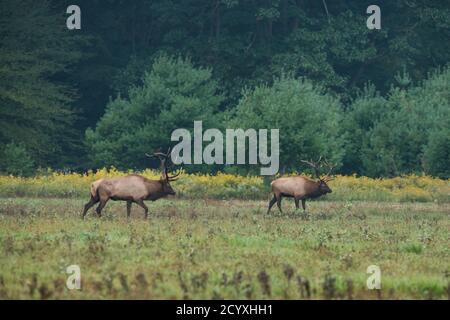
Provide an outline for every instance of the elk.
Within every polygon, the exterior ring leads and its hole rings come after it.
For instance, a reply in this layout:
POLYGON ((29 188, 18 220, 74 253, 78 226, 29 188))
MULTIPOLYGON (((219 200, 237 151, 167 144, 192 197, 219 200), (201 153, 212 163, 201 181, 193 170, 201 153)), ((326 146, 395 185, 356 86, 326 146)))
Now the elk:
POLYGON ((315 175, 318 180, 316 181, 306 177, 302 176, 282 177, 272 181, 271 186, 273 198, 270 200, 267 213, 269 213, 272 207, 276 202, 280 212, 282 212, 281 205, 282 198, 285 197, 294 198, 296 209, 299 209, 299 201, 302 200, 302 205, 304 212, 306 209, 306 199, 313 199, 332 192, 332 191, 326 183, 333 179, 329 177, 333 167, 325 161, 324 164, 328 166, 329 170, 323 179, 320 175, 320 170, 323 165, 321 162, 322 157, 321 156, 317 162, 302 160, 302 162, 312 167, 314 170, 315 175))
POLYGON ((156 152, 152 155, 145 154, 149 157, 156 157, 160 160, 162 175, 159 180, 151 180, 137 174, 133 174, 123 177, 99 179, 91 184, 91 197, 89 202, 85 204, 82 218, 84 219, 89 209, 97 203, 100 202, 96 210, 98 216, 100 217, 103 209, 109 200, 118 201, 127 201, 127 217, 130 219, 132 203, 135 203, 144 209, 145 218, 148 218, 148 208, 144 202, 146 200, 155 201, 168 195, 176 195, 175 191, 171 187, 170 182, 175 181, 181 172, 181 171, 174 175, 169 176, 167 162, 170 152, 170 147, 167 153, 156 152))

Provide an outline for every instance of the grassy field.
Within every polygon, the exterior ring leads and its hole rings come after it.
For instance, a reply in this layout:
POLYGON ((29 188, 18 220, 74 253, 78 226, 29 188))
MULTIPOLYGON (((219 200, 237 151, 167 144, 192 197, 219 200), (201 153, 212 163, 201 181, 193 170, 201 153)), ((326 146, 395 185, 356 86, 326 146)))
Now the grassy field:
POLYGON ((79 218, 85 199, 2 198, 0 204, 0 299, 91 299, 95 298, 156 299, 225 299, 236 298, 315 299, 326 298, 349 299, 450 298, 450 203, 421 203, 351 202, 316 201, 307 203, 309 213, 295 212, 293 201, 283 200, 283 215, 276 210, 266 216, 266 201, 169 199, 149 204, 151 217, 144 221, 142 209, 133 206, 132 219, 127 222, 124 202, 109 202, 101 219, 90 213, 86 222, 79 218), (67 290, 66 285, 66 267, 76 264, 81 268, 81 290, 67 290), (381 290, 367 290, 367 268, 372 264, 381 268, 381 290))

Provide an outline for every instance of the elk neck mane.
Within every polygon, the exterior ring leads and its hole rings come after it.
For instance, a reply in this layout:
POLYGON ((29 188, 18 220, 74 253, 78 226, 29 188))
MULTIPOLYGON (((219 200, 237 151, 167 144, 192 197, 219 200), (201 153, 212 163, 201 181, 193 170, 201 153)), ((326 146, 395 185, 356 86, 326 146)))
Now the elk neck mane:
POLYGON ((305 180, 311 182, 318 183, 321 181, 316 181, 316 180, 307 176, 298 176, 304 178, 305 180))
POLYGON ((150 183, 158 182, 163 183, 164 180, 161 178, 160 178, 157 180, 152 180, 145 177, 141 175, 135 174, 130 174, 129 176, 140 178, 142 181, 150 183))

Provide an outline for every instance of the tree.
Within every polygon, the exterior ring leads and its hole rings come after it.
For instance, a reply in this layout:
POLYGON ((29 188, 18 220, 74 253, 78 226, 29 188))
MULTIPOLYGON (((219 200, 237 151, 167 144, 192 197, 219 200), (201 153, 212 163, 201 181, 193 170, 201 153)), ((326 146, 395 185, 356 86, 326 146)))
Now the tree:
POLYGON ((54 166, 61 165, 64 161, 62 156, 73 143, 75 137, 71 128, 74 117, 74 113, 71 107, 75 92, 71 87, 56 79, 62 76, 68 71, 68 67, 80 58, 80 54, 77 48, 77 38, 67 32, 62 14, 54 14, 48 1, 37 1, 25 0, 19 5, 13 1, 1 0, 0 5, 0 36, 2 40, 0 48, 0 146, 3 147, 13 141, 23 146, 39 166, 54 166))
POLYGON ((8 143, 4 148, 0 154, 1 159, 0 164, 0 172, 2 172, 16 176, 29 176, 33 174, 35 169, 35 165, 33 160, 23 145, 19 145, 14 143, 8 143))
POLYGON ((191 57, 192 63, 211 70, 211 79, 216 82, 223 96, 218 115, 235 108, 241 98, 242 87, 251 90, 266 85, 271 87, 273 79, 289 73, 295 78, 304 77, 337 98, 345 109, 349 107, 357 110, 342 124, 351 134, 346 146, 350 148, 343 159, 343 170, 347 173, 355 172, 373 175, 391 174, 395 172, 419 171, 425 168, 423 136, 428 138, 428 129, 409 122, 409 131, 394 132, 390 137, 383 137, 383 130, 391 130, 397 123, 388 121, 378 124, 378 117, 396 116, 395 121, 403 121, 402 116, 394 110, 401 104, 401 92, 425 79, 428 72, 450 62, 450 7, 448 1, 438 0, 378 1, 382 11, 382 30, 366 29, 366 9, 373 2, 366 0, 332 1, 288 0, 243 1, 239 0, 202 0, 168 1, 164 0, 104 1, 79 0, 77 4, 82 8, 82 28, 73 33, 65 28, 66 9, 70 2, 53 0, 25 1, 0 0, 0 34, 2 41, 0 48, 0 148, 12 142, 23 145, 38 166, 67 167, 74 169, 88 169, 87 150, 81 144, 87 127, 93 128, 105 112, 110 98, 121 94, 122 100, 129 103, 132 86, 143 87, 144 71, 150 69, 155 58, 163 51, 173 56, 181 55, 191 57), (368 92, 364 98, 359 95, 369 81, 379 92, 373 100, 368 92), (394 76, 405 69, 409 71, 409 80, 401 85, 394 76), (395 151, 398 141, 412 137, 412 143, 402 145, 395 151), (394 158, 402 169, 386 171, 387 166, 393 167, 394 158), (387 113, 375 111, 380 104, 387 113), (363 110, 367 111, 376 118, 365 117, 363 110), (369 130, 360 126, 368 120, 369 130), (359 132, 350 130, 353 124, 359 128, 359 132), (391 91, 392 84, 397 87, 398 93, 391 91), (393 101, 384 103, 382 99, 393 101))
POLYGON ((450 125, 447 125, 446 128, 434 130, 430 133, 429 140, 427 144, 424 148, 423 157, 423 164, 425 172, 431 175, 439 177, 446 179, 450 178, 450 132, 450 125))
POLYGON ((308 78, 340 94, 346 103, 356 89, 362 89, 369 80, 384 94, 388 91, 396 73, 404 67, 408 68, 414 81, 422 80, 430 69, 446 63, 450 60, 450 46, 447 40, 450 35, 450 19, 448 2, 440 0, 424 1, 383 1, 379 3, 382 10, 382 29, 373 31, 366 28, 366 9, 372 3, 368 1, 326 1, 326 9, 323 1, 305 0, 301 1, 279 0, 257 1, 223 0, 207 1, 192 0, 167 2, 163 0, 135 0, 132 5, 122 1, 112 0, 107 8, 89 0, 82 5, 95 12, 89 26, 101 39, 99 49, 102 53, 101 60, 90 66, 93 70, 107 67, 104 61, 108 61, 109 71, 121 66, 132 57, 136 57, 145 64, 145 57, 152 56, 160 50, 174 54, 188 54, 197 64, 213 67, 213 74, 224 89, 228 107, 234 106, 239 99, 242 87, 269 83, 273 78, 287 72, 308 78))
POLYGON ((343 124, 343 129, 346 133, 345 146, 345 154, 343 160, 342 172, 348 174, 363 172, 364 168, 362 158, 362 154, 368 150, 370 135, 374 127, 385 115, 386 111, 385 107, 386 103, 386 99, 377 92, 374 85, 368 84, 351 102, 345 113, 343 124))
POLYGON ((321 155, 331 162, 335 163, 339 167, 344 153, 343 146, 343 137, 340 128, 342 117, 340 104, 338 100, 324 91, 321 87, 313 85, 310 81, 303 79, 296 79, 288 76, 284 76, 275 80, 272 86, 264 85, 259 86, 252 90, 245 90, 241 99, 229 124, 229 128, 256 129, 280 129, 280 166, 283 170, 300 170, 301 159, 316 159, 321 155))
POLYGON ((144 74, 142 87, 130 87, 127 99, 119 97, 109 103, 105 114, 100 120, 94 130, 89 129, 86 133, 86 140, 90 155, 94 166, 115 166, 122 169, 137 168, 142 169, 149 164, 144 154, 160 148, 166 149, 171 144, 170 140, 171 134, 176 128, 193 128, 193 120, 202 120, 205 126, 212 126, 222 98, 218 91, 217 83, 211 79, 211 70, 204 68, 195 68, 192 62, 188 59, 178 58, 161 55, 154 62, 150 70, 144 74))
MULTIPOLYGON (((349 133, 357 132, 362 138, 360 148, 360 159, 353 162, 363 164, 359 173, 370 176, 389 176, 415 172, 446 173, 442 168, 442 163, 446 161, 448 155, 442 149, 445 142, 444 134, 448 132, 450 115, 450 70, 448 67, 430 74, 428 79, 413 88, 403 88, 409 81, 401 81, 402 87, 392 87, 384 104, 382 99, 376 96, 367 99, 366 105, 375 107, 375 113, 366 111, 362 113, 370 121, 351 122, 347 127, 349 133)), ((357 119, 360 111, 361 101, 357 99, 348 115, 350 120, 357 119)), ((353 155, 349 147, 347 157, 353 155)))

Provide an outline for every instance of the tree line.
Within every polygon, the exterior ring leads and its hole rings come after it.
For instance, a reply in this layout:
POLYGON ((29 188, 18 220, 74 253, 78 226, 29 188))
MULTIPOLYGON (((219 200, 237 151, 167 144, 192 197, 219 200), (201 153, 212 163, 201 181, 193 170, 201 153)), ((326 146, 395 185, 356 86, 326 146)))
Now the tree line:
MULTIPOLYGON (((450 177, 450 75, 449 66, 450 6, 447 1, 380 1, 382 30, 370 30, 365 26, 367 1, 326 2, 327 11, 321 1, 293 0, 243 1, 237 0, 197 1, 163 1, 137 0, 130 3, 119 1, 79 1, 83 19, 81 30, 68 31, 65 24, 65 1, 0 0, 0 63, 2 70, 0 74, 0 172, 30 176, 40 167, 79 171, 113 165, 121 169, 141 169, 151 165, 144 153, 170 145, 170 133, 177 128, 191 128, 194 120, 202 120, 206 128, 280 128, 280 163, 283 171, 299 170, 300 160, 322 155, 337 164, 338 172, 376 177, 422 172, 445 178, 450 177)), ((256 173, 253 167, 198 166, 187 168, 192 171, 256 173)))

